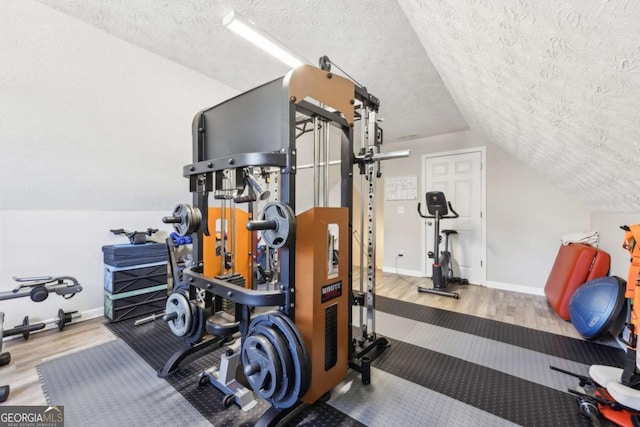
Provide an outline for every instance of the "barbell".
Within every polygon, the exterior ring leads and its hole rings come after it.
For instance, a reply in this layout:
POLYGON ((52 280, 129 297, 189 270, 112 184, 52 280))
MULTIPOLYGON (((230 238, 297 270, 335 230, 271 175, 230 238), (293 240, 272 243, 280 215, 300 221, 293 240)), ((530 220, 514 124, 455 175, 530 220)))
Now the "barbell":
POLYGON ((21 325, 17 325, 12 329, 4 330, 2 333, 3 337, 18 335, 22 335, 25 340, 28 340, 31 332, 43 329, 50 324, 56 324, 59 332, 63 331, 66 325, 81 317, 81 314, 76 311, 66 312, 59 308, 57 317, 48 321, 30 324, 29 320, 29 316, 25 316, 21 325))

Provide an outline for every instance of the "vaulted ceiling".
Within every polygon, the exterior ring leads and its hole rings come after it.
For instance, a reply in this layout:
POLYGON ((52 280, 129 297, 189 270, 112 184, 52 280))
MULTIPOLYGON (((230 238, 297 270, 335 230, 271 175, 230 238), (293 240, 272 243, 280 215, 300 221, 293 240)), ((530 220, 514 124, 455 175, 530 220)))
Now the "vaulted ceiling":
POLYGON ((426 137, 470 128, 507 151, 560 188, 581 198, 592 211, 640 212, 640 34, 640 8, 633 2, 567 0, 562 2, 531 0, 368 0, 277 0, 187 0, 159 2, 152 0, 38 0, 47 5, 145 49, 172 60, 243 92, 288 72, 287 68, 223 27, 222 18, 234 9, 314 64, 324 54, 381 99, 386 141, 426 137))

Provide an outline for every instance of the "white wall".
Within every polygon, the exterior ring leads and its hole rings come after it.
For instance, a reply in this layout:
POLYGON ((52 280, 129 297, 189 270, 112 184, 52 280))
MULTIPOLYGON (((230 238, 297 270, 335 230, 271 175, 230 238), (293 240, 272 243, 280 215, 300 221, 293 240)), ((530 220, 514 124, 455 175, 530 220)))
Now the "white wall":
MULTIPOLYGON (((571 196, 563 193, 498 147, 483 139, 471 130, 386 145, 388 150, 411 148, 412 154, 410 158, 390 161, 385 164, 385 176, 394 176, 414 174, 420 176, 422 154, 483 146, 487 148, 486 174, 487 178, 487 216, 487 285, 518 291, 541 294, 558 249, 562 235, 589 229, 589 212, 571 196)), ((421 221, 416 212, 417 201, 386 201, 384 211, 384 270, 419 275, 421 271, 420 247, 423 243, 421 232, 421 221), (399 258, 395 256, 403 248, 406 256, 399 258), (396 209, 403 206, 405 214, 398 214, 396 209)))
POLYGON ((35 2, 15 0, 0 2, 0 149, 0 292, 13 289, 12 276, 34 276, 62 274, 76 276, 84 287, 83 293, 67 301, 55 295, 38 305, 25 298, 0 302, 0 311, 6 312, 6 327, 17 325, 26 314, 35 321, 54 317, 58 308, 87 312, 93 309, 100 312, 103 302, 103 271, 101 245, 124 241, 109 235, 109 228, 145 229, 149 227, 163 228, 159 218, 169 213, 177 202, 189 202, 188 181, 182 177, 182 166, 191 162, 191 121, 196 112, 235 95, 235 91, 217 82, 35 2))

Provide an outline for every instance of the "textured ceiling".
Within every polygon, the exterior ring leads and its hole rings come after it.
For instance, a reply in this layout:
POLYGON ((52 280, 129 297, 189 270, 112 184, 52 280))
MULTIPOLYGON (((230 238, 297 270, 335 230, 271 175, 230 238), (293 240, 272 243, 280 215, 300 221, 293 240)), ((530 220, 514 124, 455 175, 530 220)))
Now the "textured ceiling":
POLYGON ((313 63, 326 54, 382 100, 386 140, 441 134, 470 128, 500 146, 566 192, 581 197, 592 211, 640 212, 640 40, 640 10, 636 2, 622 1, 454 0, 309 0, 305 1, 223 0, 190 0, 158 2, 154 0, 38 0, 47 5, 141 47, 168 58, 241 91, 283 75, 288 69, 221 26, 222 17, 234 9, 313 63))
POLYGON ((388 141, 409 137, 413 138, 469 129, 397 2, 393 0, 358 1, 354 0, 287 0, 281 1, 188 0, 159 2, 154 0, 39 0, 40 2, 145 49, 168 58, 240 91, 247 90, 285 74, 288 68, 222 26, 222 18, 234 10, 256 23, 261 29, 284 43, 311 63, 316 64, 320 56, 326 55, 382 101, 381 117, 385 119, 385 136, 388 141))
MULTIPOLYGON (((640 24, 640 8, 635 1, 575 0, 554 1, 520 0, 398 0, 401 6, 470 127, 515 156, 568 193, 580 196, 591 210, 610 212, 640 212, 640 24)), ((541 209, 553 209, 541 200, 541 209)))

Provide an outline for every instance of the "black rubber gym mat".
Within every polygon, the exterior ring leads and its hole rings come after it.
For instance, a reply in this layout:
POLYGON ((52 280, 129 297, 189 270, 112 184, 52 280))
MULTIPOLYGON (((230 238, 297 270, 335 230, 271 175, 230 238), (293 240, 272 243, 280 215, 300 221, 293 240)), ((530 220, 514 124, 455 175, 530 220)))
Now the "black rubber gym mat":
MULTIPOLYGON (((417 346, 391 339, 391 346, 372 364, 377 368, 505 419, 523 426, 591 426, 590 422, 579 414, 575 396, 489 368, 417 346)), ((425 406, 431 404, 425 400, 425 406)), ((371 384, 376 383, 374 377, 371 384)))
MULTIPOLYGON (((243 412, 236 404, 226 409, 222 402, 223 394, 212 385, 198 386, 198 379, 201 372, 215 365, 219 365, 219 356, 225 350, 220 348, 213 351, 207 348, 181 362, 179 371, 167 377, 167 381, 179 392, 204 416, 215 426, 252 426, 270 406, 263 400, 258 398, 258 406, 247 412, 243 412)), ((124 341, 154 369, 159 371, 172 354, 184 346, 181 340, 173 334, 164 322, 157 321, 135 327, 132 319, 115 323, 105 323, 113 333, 124 341)), ((340 426, 363 426, 363 424, 325 403, 320 403, 306 409, 292 420, 289 425, 340 426)))
POLYGON ((382 296, 376 296, 376 309, 387 313, 446 328, 479 336, 588 365, 599 364, 622 367, 624 363, 625 354, 624 350, 610 346, 581 340, 487 319, 393 299, 382 296))

